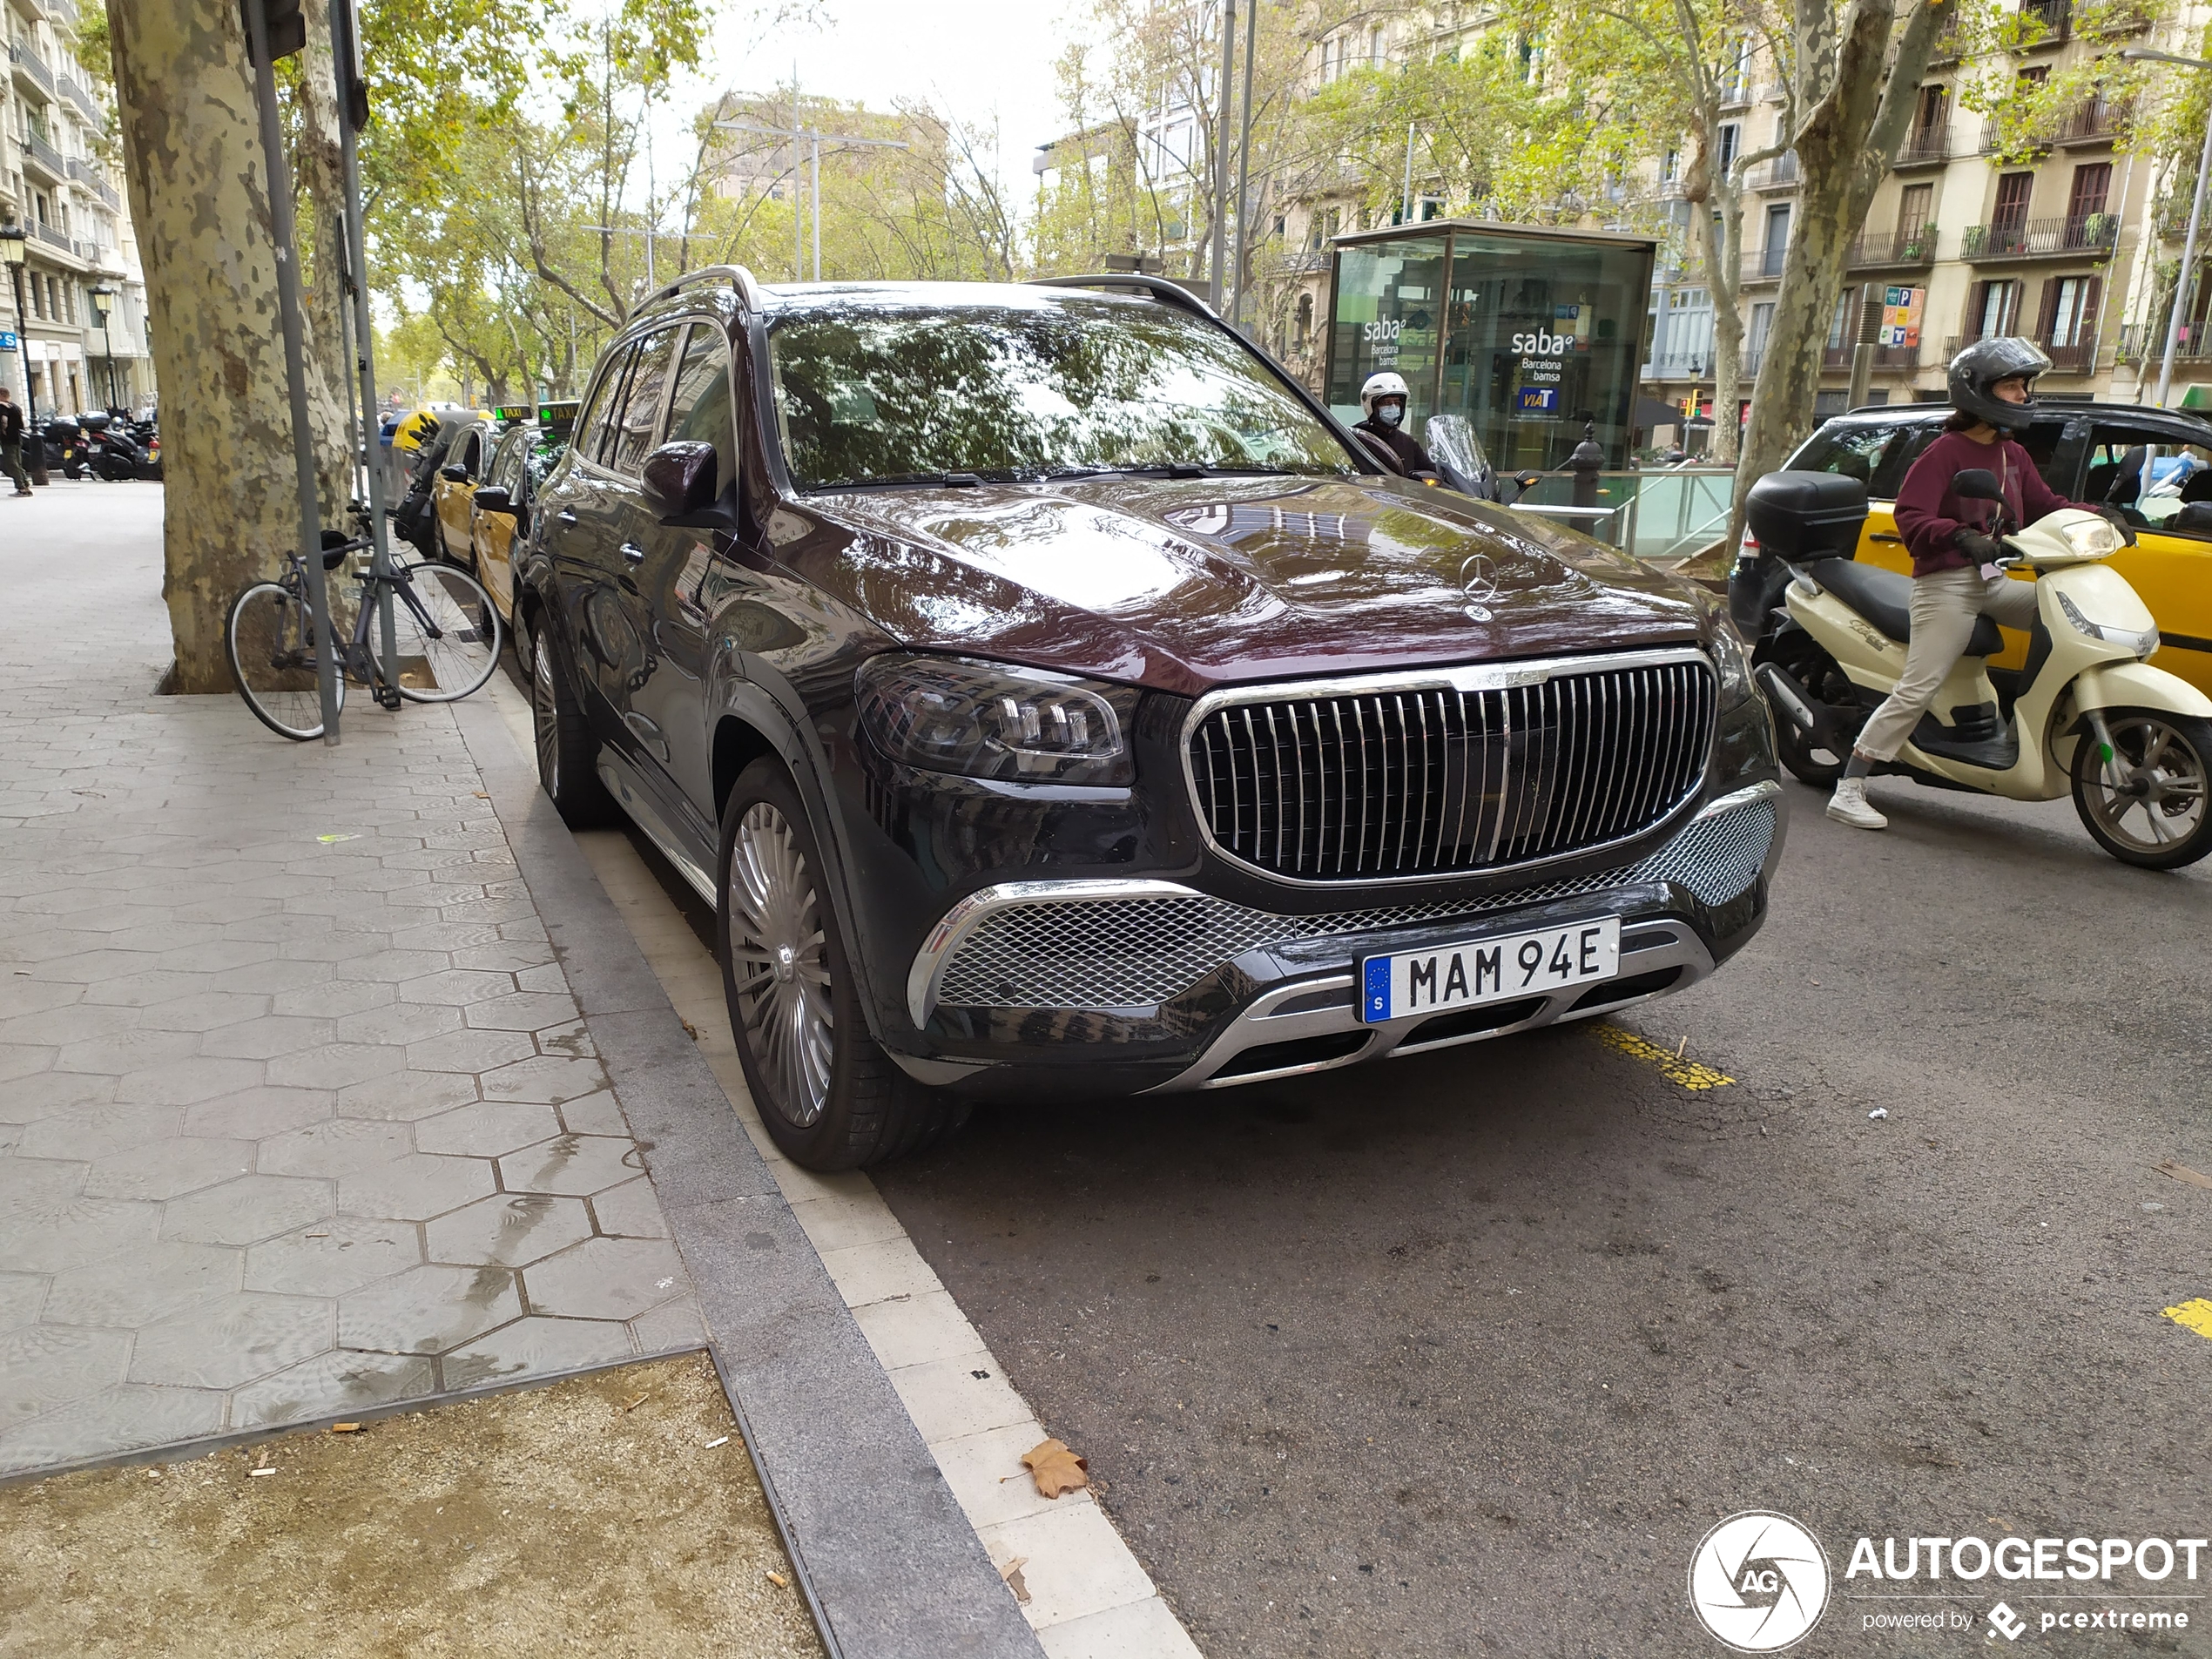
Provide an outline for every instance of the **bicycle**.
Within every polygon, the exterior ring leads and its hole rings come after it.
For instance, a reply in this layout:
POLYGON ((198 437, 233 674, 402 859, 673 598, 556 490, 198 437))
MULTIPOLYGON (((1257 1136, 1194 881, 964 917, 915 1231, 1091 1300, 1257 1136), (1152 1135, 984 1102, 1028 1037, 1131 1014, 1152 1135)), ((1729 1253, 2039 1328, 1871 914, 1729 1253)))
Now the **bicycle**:
MULTIPOLYGON (((497 669, 502 643, 502 623, 487 591, 471 575, 455 566, 419 560, 398 567, 389 577, 363 569, 357 593, 341 594, 339 583, 328 584, 332 632, 346 638, 336 652, 338 705, 342 708, 348 675, 370 688, 380 705, 395 710, 402 698, 421 703, 452 702, 481 688, 497 669), (382 663, 381 600, 385 589, 391 591, 396 663, 382 663)), ((286 738, 304 742, 323 735, 316 634, 302 556, 293 551, 280 577, 252 583, 235 597, 226 623, 225 648, 239 695, 264 725, 286 738)), ((326 572, 335 572, 370 544, 369 538, 326 529, 321 554, 326 572)))

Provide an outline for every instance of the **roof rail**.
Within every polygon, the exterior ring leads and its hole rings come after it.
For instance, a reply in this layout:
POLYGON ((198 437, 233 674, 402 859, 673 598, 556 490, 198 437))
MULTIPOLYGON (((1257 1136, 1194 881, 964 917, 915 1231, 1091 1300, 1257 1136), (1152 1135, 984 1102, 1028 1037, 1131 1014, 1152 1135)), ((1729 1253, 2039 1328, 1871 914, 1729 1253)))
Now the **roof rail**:
POLYGON ((1071 288, 1110 287, 1134 288, 1150 294, 1153 298, 1214 320, 1221 320, 1207 303, 1183 285, 1161 276, 1138 273, 1108 272, 1101 274, 1034 278, 1027 285, 1071 288))
POLYGON ((653 297, 658 299, 671 297, 685 287, 708 280, 732 281, 747 311, 759 310, 758 286, 749 269, 741 266, 718 264, 701 267, 687 272, 657 290, 653 297))

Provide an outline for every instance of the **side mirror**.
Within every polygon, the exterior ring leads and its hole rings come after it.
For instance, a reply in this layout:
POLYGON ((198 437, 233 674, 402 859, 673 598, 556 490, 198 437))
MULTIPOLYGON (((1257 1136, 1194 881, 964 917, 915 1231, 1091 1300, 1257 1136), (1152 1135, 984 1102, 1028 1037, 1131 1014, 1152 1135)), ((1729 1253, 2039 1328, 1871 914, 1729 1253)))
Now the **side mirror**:
POLYGON ((516 516, 516 509, 511 500, 510 491, 504 486, 488 485, 478 488, 473 492, 472 500, 476 509, 488 513, 516 516))
POLYGON ((445 481, 455 483, 466 483, 469 482, 469 475, 465 467, 458 462, 443 465, 439 471, 439 476, 445 481))
POLYGON ((2003 502, 2005 499, 2002 489, 1995 475, 1986 469, 1967 469, 1954 475, 1952 487, 1953 494, 1963 498, 2003 502))
POLYGON ((646 457, 641 475, 648 509, 664 525, 695 524, 701 528, 721 527, 716 504, 721 493, 717 455, 712 444, 691 439, 666 442, 646 457))

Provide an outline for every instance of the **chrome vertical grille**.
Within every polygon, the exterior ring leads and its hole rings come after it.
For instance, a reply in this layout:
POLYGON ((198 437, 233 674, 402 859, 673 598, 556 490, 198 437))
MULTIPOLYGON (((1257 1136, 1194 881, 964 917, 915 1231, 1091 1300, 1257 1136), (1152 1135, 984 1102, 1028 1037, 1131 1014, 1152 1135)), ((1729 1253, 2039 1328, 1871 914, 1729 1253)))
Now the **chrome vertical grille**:
POLYGON ((1189 735, 1189 759, 1197 810, 1224 852, 1273 873, 1314 880, 1364 880, 1507 867, 1622 840, 1660 821, 1698 786, 1714 733, 1714 674, 1701 658, 1575 671, 1569 666, 1537 683, 1469 691, 1437 686, 1273 697, 1212 709, 1189 735))

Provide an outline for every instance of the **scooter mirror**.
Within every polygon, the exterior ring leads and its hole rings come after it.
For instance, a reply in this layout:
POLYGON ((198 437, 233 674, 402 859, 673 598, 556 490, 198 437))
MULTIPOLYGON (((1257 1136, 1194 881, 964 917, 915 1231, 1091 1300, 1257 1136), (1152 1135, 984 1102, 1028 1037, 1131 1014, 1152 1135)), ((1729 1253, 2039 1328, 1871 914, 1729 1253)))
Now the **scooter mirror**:
POLYGON ((1954 476, 1952 486, 1952 492, 1959 497, 2003 502, 2005 496, 1996 475, 1986 469, 1968 469, 1961 471, 1954 476))

